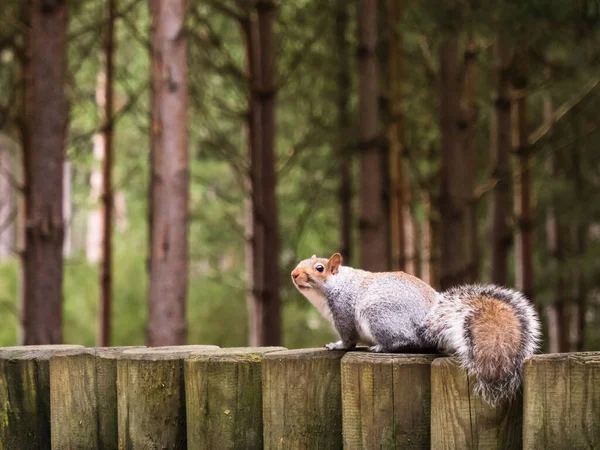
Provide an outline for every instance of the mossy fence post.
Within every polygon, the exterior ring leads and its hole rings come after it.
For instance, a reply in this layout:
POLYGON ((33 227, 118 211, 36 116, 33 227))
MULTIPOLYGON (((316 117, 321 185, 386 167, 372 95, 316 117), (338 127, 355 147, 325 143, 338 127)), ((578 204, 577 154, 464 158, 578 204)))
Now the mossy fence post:
POLYGON ((118 427, 119 449, 181 449, 187 447, 186 434, 185 405, 183 362, 185 358, 204 351, 218 349, 216 346, 197 346, 184 346, 144 348, 124 351, 120 356, 117 363, 118 427))
POLYGON ((263 402, 264 446, 265 450, 280 449, 342 449, 342 416, 340 362, 345 352, 320 349, 305 349, 284 351, 265 354, 263 362, 263 402))
POLYGON ((79 353, 51 357, 50 363, 50 388, 52 449, 118 449, 117 418, 117 359, 123 351, 141 347, 112 347, 110 348, 91 348, 79 353))
POLYGON ((39 346, 29 346, 0 348, 0 449, 4 450, 25 449, 51 449, 50 437, 51 433, 50 416, 50 384, 49 361, 52 356, 83 351, 85 347, 77 345, 43 345, 39 346))
POLYGON ((263 449, 262 394, 262 363, 264 355, 276 351, 286 350, 282 347, 263 347, 259 348, 228 348, 199 354, 186 359, 184 365, 186 401, 187 435, 188 449, 212 449, 216 450, 233 449, 263 449))
POLYGON ((600 352, 589 352, 585 353, 555 354, 535 356, 525 364, 524 379, 524 415, 523 448, 529 450, 546 449, 567 450, 600 448, 600 352))
POLYGON ((520 449, 522 444, 522 395, 518 395, 511 401, 494 408, 485 403, 481 398, 473 394, 472 382, 453 358, 438 358, 431 364, 431 448, 438 449, 520 449))
POLYGON ((344 449, 430 449, 430 405, 431 397, 430 378, 431 364, 437 355, 384 354, 361 352, 349 352, 341 361, 344 449))

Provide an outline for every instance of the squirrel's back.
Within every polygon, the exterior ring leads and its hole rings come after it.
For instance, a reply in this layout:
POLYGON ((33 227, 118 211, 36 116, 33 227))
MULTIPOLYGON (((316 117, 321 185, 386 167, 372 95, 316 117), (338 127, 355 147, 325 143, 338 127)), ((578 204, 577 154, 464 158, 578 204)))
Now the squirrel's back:
POLYGON ((534 308, 522 294, 517 291, 492 285, 484 286, 472 285, 453 288, 440 294, 436 304, 429 314, 424 325, 425 332, 430 340, 441 349, 456 356, 466 370, 475 377, 475 390, 490 404, 495 405, 502 399, 511 397, 519 387, 523 362, 534 354, 537 349, 540 335, 539 324, 534 308))

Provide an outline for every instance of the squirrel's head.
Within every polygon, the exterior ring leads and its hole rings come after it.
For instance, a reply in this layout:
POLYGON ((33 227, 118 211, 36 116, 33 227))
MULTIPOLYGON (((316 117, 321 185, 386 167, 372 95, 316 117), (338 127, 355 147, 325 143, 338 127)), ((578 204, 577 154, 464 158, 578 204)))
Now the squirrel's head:
POLYGON ((336 253, 328 259, 324 258, 319 258, 314 255, 309 259, 301 261, 291 273, 292 281, 299 291, 304 294, 308 291, 313 290, 321 291, 325 282, 329 277, 338 273, 342 260, 340 253, 336 253))

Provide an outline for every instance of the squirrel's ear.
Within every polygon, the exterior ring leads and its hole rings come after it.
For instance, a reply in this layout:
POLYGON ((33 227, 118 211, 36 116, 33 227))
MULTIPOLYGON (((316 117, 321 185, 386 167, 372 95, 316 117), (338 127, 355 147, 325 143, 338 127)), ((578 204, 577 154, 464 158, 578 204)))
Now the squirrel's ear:
POLYGON ((316 255, 312 255, 311 258, 312 259, 316 259, 317 258, 316 255))
POLYGON ((339 266, 341 265, 342 261, 342 257, 339 253, 335 253, 330 257, 329 262, 329 267, 332 274, 337 274, 339 270, 339 266))

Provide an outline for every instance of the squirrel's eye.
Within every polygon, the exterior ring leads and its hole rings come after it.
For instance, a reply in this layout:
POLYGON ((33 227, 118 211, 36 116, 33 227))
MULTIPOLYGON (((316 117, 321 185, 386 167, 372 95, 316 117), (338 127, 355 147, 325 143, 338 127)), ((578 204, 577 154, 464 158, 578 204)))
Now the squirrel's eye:
POLYGON ((318 272, 322 273, 324 270, 324 266, 320 264, 319 264, 315 266, 315 268, 318 272))

